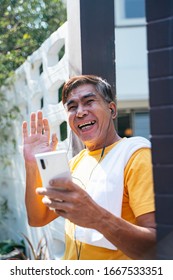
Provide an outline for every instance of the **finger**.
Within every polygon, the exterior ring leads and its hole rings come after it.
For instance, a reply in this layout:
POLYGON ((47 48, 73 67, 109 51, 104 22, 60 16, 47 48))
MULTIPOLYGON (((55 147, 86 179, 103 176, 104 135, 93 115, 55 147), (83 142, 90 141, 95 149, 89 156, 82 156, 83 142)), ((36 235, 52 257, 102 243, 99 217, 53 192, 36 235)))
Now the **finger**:
POLYGON ((60 204, 64 203, 64 201, 57 198, 55 199, 50 198, 50 197, 45 196, 42 198, 42 202, 48 206, 49 207, 53 207, 54 208, 58 207, 59 203, 62 203, 60 204))
POLYGON ((68 213, 63 210, 61 210, 55 209, 54 211, 57 215, 62 217, 66 219, 67 217, 68 219, 68 213))
POLYGON ((28 128, 27 123, 25 120, 22 125, 22 127, 23 139, 27 138, 28 136, 28 128))
POLYGON ((48 135, 49 138, 50 136, 50 129, 48 119, 44 118, 43 121, 43 125, 44 133, 48 135))
MULTIPOLYGON (((36 193, 40 195, 43 195, 48 197, 53 198, 55 199, 58 195, 59 192, 58 192, 58 189, 53 188, 49 187, 45 188, 43 187, 39 187, 41 188, 36 188, 36 193)), ((61 190, 59 190, 60 191, 62 191, 62 187, 61 190)))
POLYGON ((38 134, 42 134, 43 126, 43 115, 41 111, 38 111, 37 114, 37 132, 38 134))
MULTIPOLYGON (((49 207, 50 210, 53 210, 57 215, 56 210, 56 209, 50 206, 53 204, 51 204, 51 200, 47 197, 43 197, 42 202, 48 207, 49 207)), ((65 213, 62 209, 60 212, 65 213)), ((61 215, 63 214, 59 215, 57 216, 63 216, 61 215)))
POLYGON ((67 211, 67 210, 71 209, 72 205, 76 205, 76 194, 66 190, 60 190, 49 188, 43 190, 43 188, 37 188, 36 193, 42 196, 43 196, 42 202, 47 206, 51 208, 54 208, 59 209, 60 204, 58 203, 63 203, 63 207, 61 207, 61 210, 67 211))
POLYGON ((49 187, 47 188, 38 188, 36 189, 36 193, 40 195, 45 196, 50 199, 55 201, 57 200, 62 201, 66 200, 67 201, 69 200, 70 201, 69 197, 68 199, 67 191, 60 189, 62 190, 55 189, 49 187))
POLYGON ((55 209, 54 211, 58 216, 62 216, 64 218, 68 218, 68 213, 63 210, 61 210, 55 209))
POLYGON ((40 188, 36 188, 36 193, 40 195, 47 195, 47 189, 43 187, 38 187, 40 188))
POLYGON ((47 207, 56 209, 57 210, 63 211, 65 212, 69 210, 69 204, 63 201, 57 200, 56 201, 46 197, 43 197, 42 201, 47 207))
POLYGON ((62 190, 55 189, 57 190, 53 189, 48 195, 49 198, 55 201, 69 201, 69 202, 73 200, 72 193, 66 190, 64 190, 60 189, 62 190))
POLYGON ((58 143, 58 139, 56 133, 52 134, 52 140, 50 144, 50 145, 52 149, 52 150, 56 150, 56 147, 58 143))
POLYGON ((30 130, 31 134, 35 134, 36 132, 36 114, 35 113, 31 113, 30 122, 31 132, 30 130))
MULTIPOLYGON (((79 192, 83 190, 79 187, 79 186, 72 182, 73 181, 69 178, 58 178, 60 177, 52 179, 51 179, 49 183, 50 187, 48 188, 38 188, 37 187, 36 192, 41 195, 45 195, 49 196, 50 192, 52 192, 54 190, 56 191, 56 195, 58 191, 59 195, 65 195, 66 190, 67 191, 73 191, 77 190, 79 192)), ((61 199, 63 200, 62 196, 61 199)))
POLYGON ((72 181, 71 179, 66 177, 65 178, 63 177, 64 178, 57 177, 59 178, 55 178, 51 179, 49 183, 51 187, 56 189, 57 188, 64 188, 66 190, 73 191, 78 190, 78 191, 82 190, 78 185, 73 182, 72 181))

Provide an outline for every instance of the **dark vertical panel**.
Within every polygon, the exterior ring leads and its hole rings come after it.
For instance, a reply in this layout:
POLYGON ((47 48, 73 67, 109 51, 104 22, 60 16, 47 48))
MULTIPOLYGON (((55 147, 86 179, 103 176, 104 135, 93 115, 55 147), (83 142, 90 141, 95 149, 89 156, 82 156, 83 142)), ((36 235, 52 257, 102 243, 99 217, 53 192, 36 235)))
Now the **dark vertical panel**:
POLYGON ((94 74, 99 75, 107 79, 110 84, 115 88, 115 40, 114 36, 115 32, 114 17, 114 0, 104 1, 106 0, 81 0, 80 3, 81 34, 82 65, 82 74, 94 74))
POLYGON ((156 211, 157 233, 157 259, 173 259, 173 220, 172 216, 173 210, 173 1, 171 0, 146 0, 147 33, 148 49, 149 80, 150 102, 151 137, 152 145, 152 152, 153 170, 155 191, 156 211))

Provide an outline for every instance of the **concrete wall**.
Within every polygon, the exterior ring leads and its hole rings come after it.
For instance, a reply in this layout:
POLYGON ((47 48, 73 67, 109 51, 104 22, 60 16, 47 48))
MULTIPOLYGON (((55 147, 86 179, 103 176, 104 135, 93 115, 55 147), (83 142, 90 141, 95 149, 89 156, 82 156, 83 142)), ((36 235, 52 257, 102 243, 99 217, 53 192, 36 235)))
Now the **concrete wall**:
POLYGON ((67 45, 67 23, 65 23, 44 42, 41 47, 30 56, 21 67, 16 70, 15 75, 14 84, 9 88, 4 89, 9 102, 14 102, 19 106, 21 113, 20 120, 14 123, 14 131, 17 142, 17 150, 15 155, 11 155, 11 164, 8 168, 0 170, 0 185, 1 189, 0 198, 0 240, 11 239, 19 241, 23 238, 21 233, 25 234, 36 248, 40 240, 44 235, 48 240, 48 256, 51 258, 58 258, 63 254, 64 246, 64 219, 58 219, 47 226, 40 228, 33 228, 28 226, 24 201, 25 191, 25 171, 22 150, 22 142, 21 127, 23 119, 29 121, 30 113, 37 110, 42 109, 45 117, 48 117, 50 123, 51 131, 57 133, 59 140, 58 149, 67 149, 69 158, 71 158, 72 154, 69 138, 70 130, 67 124, 67 137, 61 142, 61 132, 60 128, 62 123, 66 122, 66 114, 62 105, 59 99, 60 95, 60 91, 63 84, 69 77, 67 45), (65 53, 61 59, 59 55, 63 47, 65 53))

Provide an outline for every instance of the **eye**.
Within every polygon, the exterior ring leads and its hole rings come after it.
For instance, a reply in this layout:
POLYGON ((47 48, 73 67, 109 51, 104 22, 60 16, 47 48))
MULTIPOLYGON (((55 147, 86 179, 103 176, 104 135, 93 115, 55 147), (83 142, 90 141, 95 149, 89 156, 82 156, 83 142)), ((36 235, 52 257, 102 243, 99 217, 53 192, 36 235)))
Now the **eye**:
POLYGON ((92 104, 90 103, 94 102, 94 99, 89 99, 88 101, 87 99, 87 104, 92 104))
POLYGON ((70 111, 75 111, 77 107, 76 105, 72 105, 68 107, 67 110, 70 111))

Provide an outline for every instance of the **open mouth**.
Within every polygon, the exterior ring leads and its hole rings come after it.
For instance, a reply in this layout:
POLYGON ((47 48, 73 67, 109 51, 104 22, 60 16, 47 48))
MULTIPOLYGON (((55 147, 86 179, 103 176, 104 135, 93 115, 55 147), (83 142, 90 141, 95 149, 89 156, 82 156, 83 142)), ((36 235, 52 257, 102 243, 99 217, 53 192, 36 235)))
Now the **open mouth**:
POLYGON ((96 122, 97 121, 92 121, 84 123, 83 123, 79 125, 78 124, 79 129, 84 130, 89 128, 93 126, 96 122))

